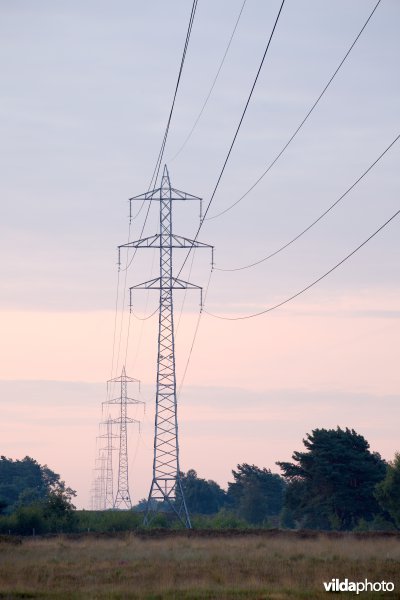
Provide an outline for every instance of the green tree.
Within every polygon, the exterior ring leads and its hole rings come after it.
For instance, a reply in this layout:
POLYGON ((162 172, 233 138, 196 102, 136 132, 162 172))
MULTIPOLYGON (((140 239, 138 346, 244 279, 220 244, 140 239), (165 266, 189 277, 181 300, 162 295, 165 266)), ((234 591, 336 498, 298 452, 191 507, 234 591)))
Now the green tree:
POLYGON ((52 484, 45 501, 42 503, 43 509, 43 514, 48 527, 50 531, 65 532, 72 531, 75 524, 75 507, 72 503, 72 498, 77 495, 75 491, 65 485, 64 481, 58 481, 52 484))
POLYGON ((0 502, 4 512, 15 512, 18 508, 33 505, 45 508, 48 514, 65 514, 75 508, 71 500, 76 495, 75 491, 67 487, 58 474, 54 472, 45 465, 41 465, 35 460, 28 456, 21 460, 13 460, 1 455, 0 462, 0 502))
POLYGON ((7 512, 13 511, 21 504, 30 504, 45 497, 47 492, 47 489, 41 466, 33 459, 29 457, 19 460, 14 461, 3 456, 0 457, 0 500, 7 505, 7 512))
POLYGON ((203 514, 205 515, 217 513, 225 503, 225 492, 215 481, 202 479, 198 477, 197 473, 194 469, 190 469, 186 473, 181 473, 182 486, 189 513, 196 514, 203 514))
POLYGON ((244 463, 237 465, 237 471, 232 471, 234 482, 228 483, 228 490, 227 495, 228 505, 234 508, 238 516, 253 524, 260 524, 272 517, 276 517, 282 509, 285 483, 281 476, 273 473, 268 469, 262 468, 244 463))
POLYGON ((346 530, 351 529, 362 519, 368 521, 381 511, 374 494, 374 487, 385 477, 386 465, 378 453, 370 452, 367 440, 352 429, 316 429, 303 440, 306 452, 295 451, 292 456, 294 462, 278 462, 288 483, 284 506, 290 510, 296 521, 303 527, 346 530))
POLYGON ((385 478, 376 486, 375 495, 381 507, 389 514, 396 524, 397 527, 400 528, 400 453, 396 453, 393 461, 388 464, 385 478))

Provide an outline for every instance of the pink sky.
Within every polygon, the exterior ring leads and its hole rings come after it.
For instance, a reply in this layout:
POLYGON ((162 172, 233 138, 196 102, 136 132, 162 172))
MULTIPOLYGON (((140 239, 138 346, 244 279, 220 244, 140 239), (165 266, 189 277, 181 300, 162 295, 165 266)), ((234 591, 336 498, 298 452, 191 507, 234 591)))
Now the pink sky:
MULTIPOLYGON (((275 469, 275 461, 289 458, 293 450, 299 449, 305 433, 316 427, 350 426, 365 435, 373 448, 389 460, 398 449, 397 421, 400 403, 393 400, 398 397, 400 378, 396 351, 400 332, 400 320, 396 314, 396 294, 375 291, 319 303, 302 302, 267 316, 245 322, 214 321, 204 316, 179 404, 181 463, 183 469, 196 468, 201 476, 215 479, 224 487, 236 462, 250 462, 275 469)), ((53 468, 79 492, 78 506, 88 506, 98 422, 101 418, 101 403, 105 398, 104 373, 110 372, 110 349, 114 314, 110 311, 86 312, 34 312, 2 311, 0 315, 4 341, 0 375, 6 388, 3 411, 2 453, 15 459, 29 454, 53 468)), ((143 423, 140 440, 136 429, 130 433, 130 439, 131 479, 134 501, 146 495, 150 476, 152 447, 157 317, 144 325, 141 350, 134 369, 128 363, 127 372, 132 376, 142 373, 146 415, 136 413, 143 423)), ((196 319, 195 315, 183 315, 177 342, 178 384, 183 368, 179 356, 186 356, 196 319)), ((128 361, 133 366, 139 332, 134 322, 128 361)))

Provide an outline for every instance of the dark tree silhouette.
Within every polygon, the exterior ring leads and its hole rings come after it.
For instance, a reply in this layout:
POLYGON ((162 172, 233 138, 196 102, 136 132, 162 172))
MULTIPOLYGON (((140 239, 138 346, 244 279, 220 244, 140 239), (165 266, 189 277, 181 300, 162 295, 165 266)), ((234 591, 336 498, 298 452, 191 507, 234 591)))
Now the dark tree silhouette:
POLYGON ((181 473, 181 479, 184 493, 188 509, 191 514, 216 514, 224 504, 226 495, 224 491, 215 481, 202 479, 197 476, 197 472, 192 468, 185 473, 181 473))
POLYGON ((282 508, 285 483, 281 476, 273 473, 268 469, 262 468, 245 463, 237 465, 237 470, 232 471, 234 482, 229 482, 227 496, 228 504, 232 506, 240 517, 253 524, 259 524, 268 519, 279 514, 282 508))
POLYGON ((73 508, 71 501, 72 497, 76 495, 75 491, 67 487, 64 482, 60 480, 60 476, 47 467, 47 465, 42 466, 37 461, 32 458, 27 456, 21 460, 13 460, 1 455, 0 460, 0 502, 3 507, 3 512, 12 512, 19 507, 24 506, 31 505, 35 503, 56 503, 73 508))
POLYGON ((386 464, 378 453, 370 452, 367 440, 352 429, 316 429, 303 440, 306 452, 295 451, 292 456, 294 462, 278 462, 288 483, 285 506, 301 526, 314 528, 348 530, 356 526, 360 519, 368 521, 381 511, 374 494, 375 486, 385 477, 386 464))
POLYGON ((396 524, 397 527, 400 528, 400 453, 396 453, 393 462, 388 464, 385 478, 377 486, 375 493, 376 498, 383 509, 387 511, 396 524))

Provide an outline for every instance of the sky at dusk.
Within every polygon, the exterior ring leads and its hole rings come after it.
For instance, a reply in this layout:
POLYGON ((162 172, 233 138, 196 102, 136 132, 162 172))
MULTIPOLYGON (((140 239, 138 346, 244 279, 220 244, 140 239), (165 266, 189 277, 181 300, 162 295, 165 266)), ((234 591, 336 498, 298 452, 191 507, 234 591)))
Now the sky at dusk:
MULTIPOLYGON (((131 412, 143 425, 129 432, 131 494, 134 502, 147 495, 151 479, 157 345, 157 315, 141 321, 157 309, 158 293, 134 292, 132 316, 122 309, 125 288, 157 276, 158 258, 154 250, 139 251, 126 274, 120 273, 116 321, 117 246, 140 236, 145 211, 129 226, 129 197, 147 191, 169 114, 192 2, 71 1, 67 3, 40 0, 36 2, 0 3, 1 77, 0 135, 2 212, 0 227, 2 293, 0 297, 1 351, 0 362, 1 454, 14 459, 29 455, 56 471, 78 494, 76 505, 89 508, 99 421, 107 416, 100 406, 106 398, 106 380, 120 373, 125 359, 127 374, 143 381, 140 397, 146 408, 131 412)), ((400 371, 397 360, 400 331, 399 216, 338 270, 300 297, 265 316, 239 321, 222 321, 203 313, 184 383, 180 388, 198 317, 199 299, 195 291, 176 292, 176 351, 182 470, 195 468, 200 476, 213 479, 225 487, 237 462, 247 462, 278 471, 275 461, 288 459, 299 448, 306 433, 317 427, 354 427, 389 461, 400 447, 397 430, 400 419, 400 371)), ((383 0, 321 101, 292 143, 260 183, 232 211, 205 221, 198 239, 215 247, 215 267, 230 270, 258 260, 288 242, 335 202, 399 135, 400 88, 398 74, 400 4, 395 0, 383 0)), ((292 135, 322 91, 377 2, 349 1, 286 0, 273 40, 232 153, 207 216, 213 217, 235 202, 254 184, 292 135)), ((280 3, 248 0, 212 94, 188 142, 181 148, 206 99, 244 0, 199 0, 164 157, 174 186, 209 201, 267 43, 280 3)), ((268 308, 301 290, 345 257, 399 209, 399 141, 331 212, 298 241, 265 263, 243 271, 213 271, 205 309, 225 317, 242 316, 268 308)), ((199 223, 199 206, 182 202, 174 208, 174 233, 193 238, 199 223)), ((210 268, 210 253, 199 250, 182 271, 182 278, 206 287, 210 268)), ((144 235, 157 233, 157 206, 152 204, 144 235)), ((177 271, 185 257, 175 252, 177 271)))

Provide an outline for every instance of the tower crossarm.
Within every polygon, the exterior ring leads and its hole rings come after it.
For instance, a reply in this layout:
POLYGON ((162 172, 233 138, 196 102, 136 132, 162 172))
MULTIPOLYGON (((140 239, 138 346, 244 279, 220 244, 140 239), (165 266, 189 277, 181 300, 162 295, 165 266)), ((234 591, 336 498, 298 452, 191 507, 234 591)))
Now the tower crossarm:
POLYGON ((125 376, 119 376, 114 378, 107 381, 107 383, 114 383, 112 382, 118 383, 116 382, 122 383, 131 382, 140 384, 140 380, 124 375, 125 376))
POLYGON ((144 238, 124 244, 118 246, 118 251, 122 248, 159 248, 158 242, 159 238, 159 234, 155 234, 155 235, 144 238))
MULTIPOLYGON (((202 198, 192 194, 170 187, 169 189, 170 193, 169 198, 174 201, 188 201, 192 200, 201 202, 202 198)), ((128 199, 130 202, 135 201, 141 201, 152 200, 159 201, 162 188, 156 188, 145 193, 137 195, 128 199)))
MULTIPOLYGON (((177 189, 173 188, 169 184, 169 201, 198 201, 200 206, 200 219, 202 219, 202 198, 177 189)), ((132 202, 137 201, 162 201, 162 196, 165 189, 164 185, 160 188, 157 188, 142 194, 129 198, 130 205, 130 217, 132 217, 132 202)))
MULTIPOLYGON (((162 278, 156 278, 130 287, 129 290, 138 289, 155 289, 160 290, 165 288, 161 279, 162 278)), ((202 289, 201 286, 173 277, 172 276, 171 280, 173 284, 170 287, 170 289, 202 289)))
MULTIPOLYGON (((128 397, 123 400, 127 404, 146 404, 144 403, 146 402, 135 399, 129 398, 128 397)), ((121 399, 119 396, 118 398, 114 398, 103 402, 102 404, 119 404, 121 403, 121 399)), ((105 425, 108 422, 104 422, 105 425)))
MULTIPOLYGON (((101 434, 95 437, 100 438, 105 438, 109 439, 114 438, 119 438, 119 435, 112 433, 104 433, 106 434, 101 434)), ((102 448, 99 450, 108 449, 106 448, 102 448)))
MULTIPOLYGON (((127 243, 118 246, 118 265, 121 265, 121 249, 124 248, 130 249, 131 248, 137 249, 138 248, 162 248, 163 246, 160 233, 155 235, 151 236, 127 243)), ((211 264, 214 265, 214 246, 195 240, 190 239, 179 235, 171 234, 171 248, 175 249, 186 248, 207 248, 211 249, 211 264)))
POLYGON ((139 424, 140 426, 140 421, 137 420, 126 416, 121 419, 121 417, 117 417, 117 418, 111 420, 111 423, 119 423, 117 424, 126 423, 132 423, 139 424))
POLYGON ((155 189, 151 190, 133 197, 129 198, 129 202, 135 201, 140 200, 138 201, 152 200, 156 198, 160 191, 160 187, 155 189))
MULTIPOLYGON (((161 277, 159 277, 136 285, 129 288, 130 292, 130 306, 132 309, 132 290, 137 289, 147 289, 164 290, 165 288, 161 277)), ((171 285, 169 289, 172 290, 195 289, 200 290, 200 306, 202 306, 202 294, 203 290, 202 287, 192 283, 173 277, 171 277, 171 285)))
MULTIPOLYGON (((105 433, 97 435, 96 439, 104 438, 111 439, 115 438, 119 438, 118 434, 112 432, 112 421, 110 420, 106 422, 101 422, 100 425, 107 424, 107 430, 105 433)), ((107 449, 103 447, 99 449, 99 454, 101 455, 102 450, 107 449)))

